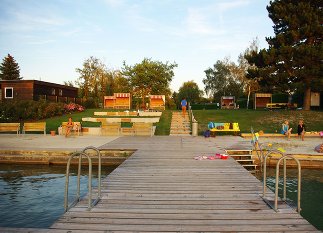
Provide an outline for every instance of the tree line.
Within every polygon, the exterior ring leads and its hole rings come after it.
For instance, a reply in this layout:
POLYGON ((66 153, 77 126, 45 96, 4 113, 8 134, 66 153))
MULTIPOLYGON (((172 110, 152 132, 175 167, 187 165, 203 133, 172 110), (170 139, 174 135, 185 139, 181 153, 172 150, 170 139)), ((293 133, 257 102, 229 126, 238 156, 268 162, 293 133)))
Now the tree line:
MULTIPOLYGON (((259 49, 259 39, 254 39, 246 50, 239 55, 237 64, 228 58, 217 60, 213 66, 204 70, 205 76, 203 80, 204 88, 203 92, 194 81, 188 81, 183 83, 178 92, 171 92, 170 84, 174 76, 174 69, 179 65, 175 63, 163 62, 145 58, 139 63, 130 66, 124 61, 120 70, 108 69, 102 61, 95 57, 91 57, 85 60, 81 68, 75 68, 80 77, 74 82, 68 81, 64 83, 67 85, 78 86, 80 90, 79 96, 86 101, 92 101, 97 108, 104 96, 119 92, 130 92, 136 99, 138 105, 144 105, 146 96, 150 94, 162 94, 166 96, 169 107, 174 106, 184 97, 190 102, 195 103, 206 101, 219 102, 220 96, 231 95, 237 98, 246 96, 248 108, 251 94, 255 92, 285 93, 291 95, 298 93, 304 93, 303 109, 310 110, 310 91, 321 91, 323 87, 323 63, 323 51, 322 38, 323 34, 322 23, 322 1, 312 0, 275 0, 269 2, 267 9, 269 18, 273 21, 274 36, 266 38, 269 48, 259 49), (203 98, 204 93, 210 98, 203 98)), ((0 79, 21 79, 18 64, 9 53, 0 66, 0 79)))

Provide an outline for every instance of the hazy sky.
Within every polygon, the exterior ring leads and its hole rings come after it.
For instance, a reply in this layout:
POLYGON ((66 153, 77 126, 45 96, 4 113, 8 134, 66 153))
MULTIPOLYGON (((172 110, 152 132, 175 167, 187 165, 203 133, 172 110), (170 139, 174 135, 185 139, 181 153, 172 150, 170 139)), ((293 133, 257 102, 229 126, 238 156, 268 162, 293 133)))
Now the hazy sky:
POLYGON ((66 81, 74 81, 79 77, 75 69, 82 68, 83 61, 91 56, 101 59, 109 69, 120 69, 124 60, 129 65, 140 63, 145 58, 149 58, 163 62, 175 62, 179 65, 175 70, 175 76, 171 84, 172 90, 177 91, 183 82, 192 80, 199 84, 200 88, 204 89, 202 81, 205 76, 204 70, 226 57, 230 57, 232 61, 236 61, 239 54, 246 49, 254 38, 259 38, 261 48, 268 47, 264 37, 273 35, 273 24, 269 18, 266 7, 270 2, 266 0, 0 0, 0 55, 1 61, 9 53, 15 58, 20 67, 20 74, 26 80, 33 79, 62 84, 66 81))

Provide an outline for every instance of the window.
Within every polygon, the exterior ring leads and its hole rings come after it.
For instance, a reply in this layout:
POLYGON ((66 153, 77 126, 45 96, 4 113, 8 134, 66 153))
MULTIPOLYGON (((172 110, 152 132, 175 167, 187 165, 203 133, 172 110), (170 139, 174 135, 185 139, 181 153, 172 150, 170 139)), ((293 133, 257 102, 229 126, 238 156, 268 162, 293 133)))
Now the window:
POLYGON ((62 96, 63 94, 63 90, 61 89, 59 89, 59 96, 62 96))
POLYGON ((13 97, 13 88, 11 87, 6 87, 5 90, 5 98, 7 98, 10 99, 8 98, 12 99, 13 97))
POLYGON ((51 95, 55 95, 56 93, 55 88, 52 88, 51 91, 51 95))

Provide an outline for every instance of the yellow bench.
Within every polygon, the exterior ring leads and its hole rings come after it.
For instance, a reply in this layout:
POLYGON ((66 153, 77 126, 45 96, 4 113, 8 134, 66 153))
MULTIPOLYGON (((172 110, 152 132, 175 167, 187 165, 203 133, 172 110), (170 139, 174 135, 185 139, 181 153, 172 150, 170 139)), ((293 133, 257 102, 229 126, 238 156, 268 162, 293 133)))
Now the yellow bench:
POLYGON ((44 132, 44 135, 46 135, 46 122, 32 122, 30 123, 24 123, 23 128, 23 134, 25 134, 27 132, 34 131, 32 132, 40 131, 44 132))
MULTIPOLYGON (((73 132, 77 133, 78 137, 80 135, 81 129, 81 122, 73 122, 73 129, 72 127, 71 132, 73 132)), ((62 130, 61 134, 64 135, 65 135, 66 131, 67 123, 69 122, 62 122, 61 128, 62 126, 62 130)))
POLYGON ((288 103, 267 103, 266 106, 267 109, 279 109, 286 108, 288 107, 288 103))
POLYGON ((121 127, 121 123, 119 122, 108 122, 102 121, 101 128, 101 135, 120 136, 121 127))
POLYGON ((0 123, 0 131, 3 132, 16 132, 17 134, 17 136, 20 132, 20 123, 0 123))
POLYGON ((240 132, 240 129, 238 123, 214 123, 219 126, 217 126, 214 128, 210 129, 210 132, 234 132, 236 134, 240 132), (232 124, 232 128, 230 130, 230 124, 232 124), (220 129, 219 125, 223 126, 220 129))

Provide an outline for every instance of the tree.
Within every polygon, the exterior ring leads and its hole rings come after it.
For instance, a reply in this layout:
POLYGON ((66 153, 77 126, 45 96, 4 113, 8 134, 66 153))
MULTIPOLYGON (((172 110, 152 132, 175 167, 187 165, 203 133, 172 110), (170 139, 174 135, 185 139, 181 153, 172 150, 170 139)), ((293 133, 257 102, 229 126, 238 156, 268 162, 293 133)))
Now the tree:
POLYGON ((23 79, 20 77, 20 69, 18 64, 13 57, 9 54, 3 60, 3 61, 0 66, 0 80, 19 80, 23 79))
POLYGON ((181 100, 185 98, 188 102, 193 103, 198 103, 200 99, 203 94, 203 91, 199 89, 198 84, 193 81, 186 81, 188 82, 184 82, 182 86, 179 89, 179 91, 177 95, 178 101, 179 104, 181 100))
POLYGON ((92 97, 94 101, 95 107, 99 107, 99 103, 103 101, 103 98, 106 93, 106 89, 107 85, 110 81, 108 72, 106 67, 100 60, 96 58, 91 56, 90 58, 85 60, 83 64, 83 69, 77 68, 76 67, 76 71, 81 75, 76 82, 80 89, 80 93, 83 98, 87 101, 92 97))
POLYGON ((247 74, 248 69, 256 69, 255 65, 250 65, 245 57, 250 55, 253 53, 257 53, 259 50, 259 42, 258 37, 251 42, 251 43, 247 49, 242 53, 238 56, 239 69, 242 74, 241 73, 241 78, 243 85, 244 91, 247 95, 247 103, 246 105, 248 110, 249 106, 250 96, 252 92, 257 92, 260 88, 257 79, 248 79, 247 74))
POLYGON ((248 70, 248 77, 254 79, 258 78, 260 85, 270 86, 273 91, 278 90, 291 93, 297 89, 298 84, 303 84, 304 92, 304 98, 303 107, 306 111, 310 109, 310 94, 312 89, 322 90, 323 86, 322 77, 323 69, 322 59, 323 61, 323 46, 322 41, 323 31, 322 24, 323 20, 322 15, 322 2, 315 0, 276 0, 271 2, 267 8, 270 18, 274 24, 274 30, 275 36, 266 38, 270 48, 260 50, 259 53, 255 52, 245 58, 252 64, 256 64, 257 68, 248 70))
POLYGON ((232 61, 231 63, 227 57, 223 61, 219 60, 213 66, 213 68, 209 68, 205 70, 206 78, 202 80, 205 86, 205 91, 207 95, 213 96, 214 100, 218 99, 222 96, 233 95, 237 98, 241 95, 243 85, 241 79, 241 72, 236 65, 232 61))
POLYGON ((133 66, 126 65, 124 61, 122 69, 122 74, 128 79, 130 84, 132 88, 133 94, 137 96, 142 98, 142 105, 145 106, 145 96, 152 94, 161 94, 170 93, 169 88, 170 83, 174 75, 173 69, 178 66, 176 63, 170 64, 168 62, 164 63, 157 61, 153 61, 150 59, 145 58, 141 63, 136 64, 133 66))

